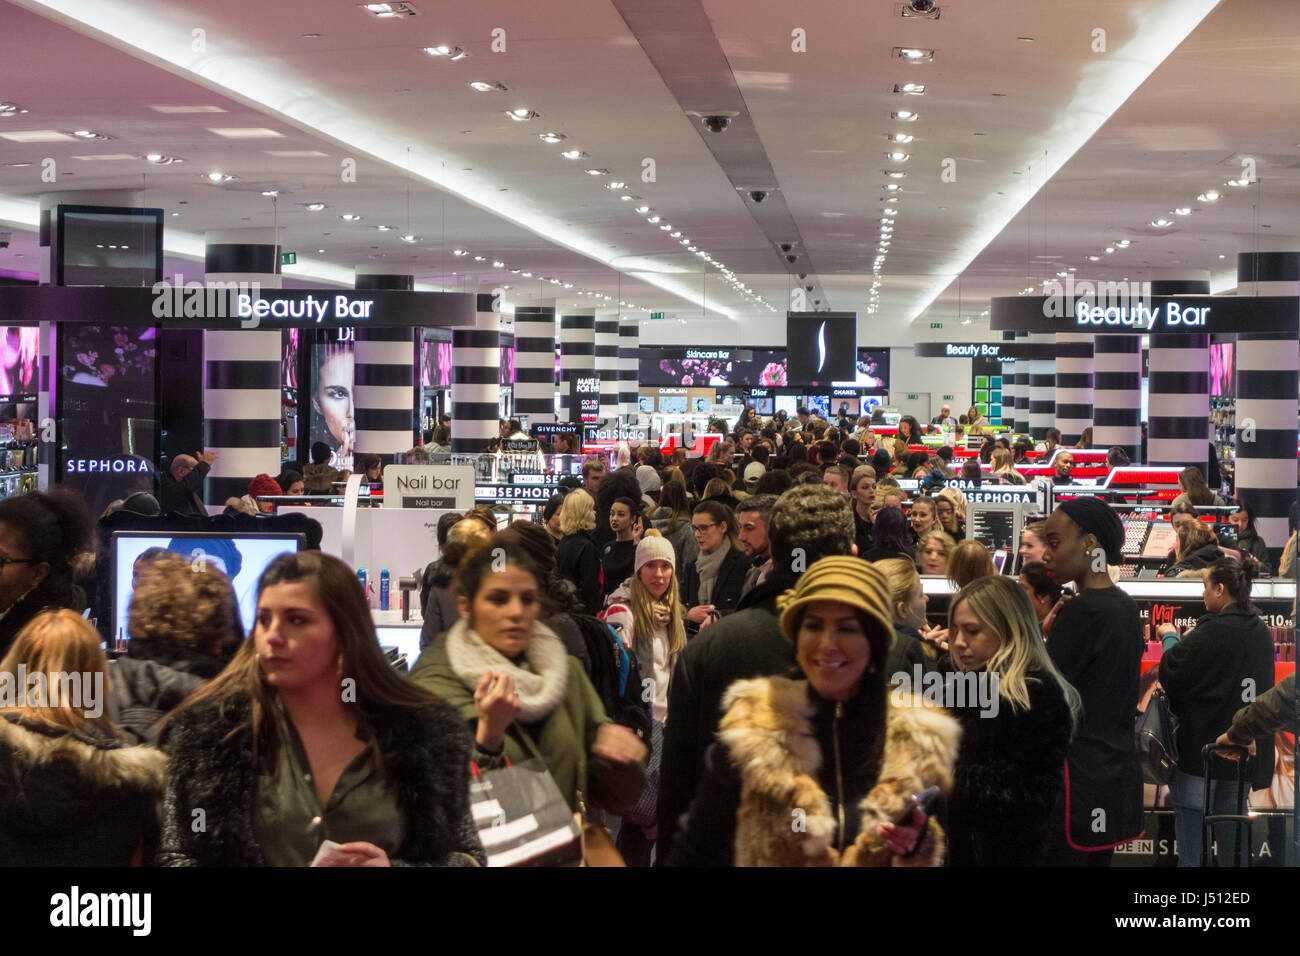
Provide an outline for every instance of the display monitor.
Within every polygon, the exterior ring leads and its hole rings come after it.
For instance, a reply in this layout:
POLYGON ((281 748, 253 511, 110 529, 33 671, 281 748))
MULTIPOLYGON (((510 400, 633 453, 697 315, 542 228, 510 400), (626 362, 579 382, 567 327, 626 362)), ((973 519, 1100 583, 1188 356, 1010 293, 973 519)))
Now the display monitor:
POLYGON ((784 396, 776 396, 774 400, 775 408, 774 415, 776 412, 785 411, 788 417, 792 418, 796 415, 799 404, 798 396, 786 395, 784 396))
POLYGON ((258 582, 265 568, 279 555, 303 550, 306 545, 305 535, 295 533, 234 533, 130 531, 115 531, 110 540, 111 577, 113 589, 113 634, 120 638, 129 637, 128 623, 131 597, 134 587, 134 564, 150 548, 159 548, 176 553, 188 561, 202 560, 223 571, 231 579, 245 633, 250 635, 255 622, 258 582))
POLYGON ((842 410, 849 416, 855 419, 859 417, 861 413, 861 400, 856 396, 852 397, 832 397, 830 405, 830 409, 833 416, 838 417, 842 410))
POLYGON ((850 312, 792 312, 787 314, 787 376, 791 385, 801 385, 856 381, 857 372, 857 315, 850 312))
POLYGON ((1212 343, 1209 347, 1211 396, 1218 397, 1231 396, 1235 394, 1234 383, 1234 343, 1212 343))
POLYGON ((764 398, 754 398, 749 400, 748 404, 752 406, 757 414, 766 417, 775 414, 775 402, 774 398, 769 396, 764 398))
POLYGON ((162 240, 163 230, 163 210, 158 208, 103 207, 59 204, 57 208, 56 284, 63 286, 100 286, 149 287, 162 280, 163 262, 162 240))
POLYGON ((816 414, 825 419, 830 419, 830 398, 826 395, 811 395, 805 397, 805 403, 809 412, 816 414))
POLYGON ((686 414, 688 410, 688 400, 687 396, 661 396, 658 398, 659 412, 669 414, 686 414))
POLYGON ((971 502, 967 508, 967 538, 979 541, 993 554, 1000 552, 1010 553, 1016 550, 1023 527, 1026 505, 1019 503, 984 502, 971 502))

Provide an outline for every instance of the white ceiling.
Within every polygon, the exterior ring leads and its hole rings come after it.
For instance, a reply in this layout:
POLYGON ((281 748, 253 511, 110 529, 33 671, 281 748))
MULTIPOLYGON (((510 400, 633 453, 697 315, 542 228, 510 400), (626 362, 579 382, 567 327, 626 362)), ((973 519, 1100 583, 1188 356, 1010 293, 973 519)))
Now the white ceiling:
MULTIPOLYGON (((708 338, 723 341, 776 319, 632 208, 644 203, 731 270, 772 308, 784 312, 793 277, 705 142, 688 110, 710 106, 678 102, 612 3, 602 0, 415 2, 419 17, 376 21, 349 0, 225 0, 21 0, 0 5, 0 98, 31 110, 0 122, 5 131, 96 129, 112 140, 19 144, 0 138, 0 218, 18 226, 12 248, 0 251, 0 269, 35 271, 34 198, 45 191, 146 187, 146 202, 182 214, 166 221, 199 252, 204 230, 280 225, 285 249, 299 251, 299 271, 337 280, 357 265, 414 269, 419 282, 475 290, 507 283, 519 304, 590 291, 709 324, 708 338), (73 157, 156 152, 182 156, 186 163, 162 168, 134 159, 93 161, 73 157), (210 129, 266 126, 278 138, 225 140, 210 129), (472 54, 461 63, 428 57, 421 46, 459 44, 472 54), (623 202, 586 168, 607 168, 639 201, 623 202), (238 176, 234 184, 213 188, 199 178, 213 168, 238 176), (156 105, 219 107, 221 113, 163 114, 156 105), (503 114, 511 107, 534 108, 542 117, 517 124, 503 114), (504 82, 510 93, 475 93, 469 80, 504 82), (54 157, 60 181, 42 184, 39 162, 54 157), (356 158, 357 182, 340 181, 340 161, 356 158), (554 130, 568 136, 561 146, 543 144, 536 134, 554 130), (506 52, 491 52, 492 29, 505 29, 506 52), (320 156, 275 157, 268 150, 320 151, 320 156), (656 182, 639 179, 646 157, 655 161, 656 182), (575 163, 559 158, 566 147, 591 154, 575 163), (192 48, 195 28, 204 30, 205 51, 192 48), (537 280, 542 274, 573 284, 572 290, 537 280), (274 207, 261 189, 282 191, 274 207)), ((1012 294, 1066 267, 1112 279, 1154 267, 1232 269, 1238 234, 1286 231, 1300 212, 1300 107, 1294 51, 1300 38, 1300 2, 1279 0, 1112 0, 943 0, 939 21, 901 19, 896 4, 779 3, 774 0, 702 0, 830 308, 858 310, 870 345, 930 337, 929 321, 956 322, 959 274, 962 316, 978 318, 989 296, 1012 294), (886 168, 907 170, 876 316, 866 316, 886 168), (1144 224, 1214 187, 1225 197, 1161 232, 1144 224), (1242 155, 1256 158, 1260 183, 1242 190, 1224 188, 1242 155), (915 135, 902 166, 885 158, 895 130, 915 135), (936 48, 934 63, 903 63, 893 46, 936 48), (1085 258, 1121 237, 1133 244, 1094 265, 1085 258), (892 84, 924 81, 924 97, 895 95, 892 84), (1108 53, 1092 52, 1092 30, 1105 28, 1108 53), (892 122, 890 109, 917 110, 917 123, 892 122), (944 158, 956 160, 957 182, 939 180, 944 158), (791 52, 794 28, 806 31, 807 53, 791 52)))

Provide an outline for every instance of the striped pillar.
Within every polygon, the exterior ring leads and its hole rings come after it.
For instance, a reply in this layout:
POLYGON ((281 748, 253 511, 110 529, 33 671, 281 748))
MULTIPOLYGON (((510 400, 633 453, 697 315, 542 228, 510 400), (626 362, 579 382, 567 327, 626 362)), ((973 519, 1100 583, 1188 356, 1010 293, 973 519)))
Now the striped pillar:
POLYGON ((1134 335, 1096 335, 1094 345, 1094 445, 1099 448, 1123 447, 1133 463, 1141 462, 1141 380, 1142 366, 1141 337, 1134 335))
MULTIPOLYGON (((220 505, 230 498, 247 494, 250 480, 258 474, 278 475, 281 465, 281 332, 277 330, 242 329, 204 332, 204 386, 205 450, 218 454, 205 483, 205 504, 220 505)), ((207 282, 255 282, 268 289, 281 288, 279 247, 274 229, 234 229, 206 233, 205 266, 207 282)))
POLYGON ((1057 335, 1057 346, 1055 410, 1056 426, 1062 431, 1062 444, 1072 445, 1078 442, 1085 428, 1093 426, 1094 378, 1094 336, 1086 333, 1061 333, 1057 335))
MULTIPOLYGON (((1017 396, 1019 392, 1019 379, 1016 361, 1001 364, 1003 371, 1002 408, 1002 423, 1014 433, 1016 429, 1015 420, 1015 412, 1017 396)), ((1016 335, 1014 331, 1007 330, 1002 333, 1003 343, 1014 343, 1016 335)))
POLYGON ((617 419, 619 412, 619 357, 620 325, 617 311, 611 312, 602 310, 596 317, 594 335, 595 369, 600 378, 601 389, 599 417, 603 420, 617 419))
MULTIPOLYGON (((1029 416, 1030 374, 1030 360, 1023 359, 1016 362, 1017 390, 1015 412, 1015 432, 1026 436, 1030 434, 1029 416)), ((1015 332, 1015 339, 1022 344, 1028 344, 1029 338, 1029 332, 1015 332)))
MULTIPOLYGON (((1297 392, 1300 387, 1300 343, 1294 334, 1270 333, 1240 333, 1237 339, 1235 496, 1253 507, 1259 536, 1268 545, 1274 569, 1278 567, 1282 548, 1288 538, 1287 516, 1297 497, 1297 392)), ((1242 236, 1242 248, 1250 250, 1239 253, 1237 296, 1300 296, 1300 251, 1300 238, 1278 236, 1264 240, 1242 236), (1261 252, 1261 243, 1272 248, 1261 252)))
POLYGON ((488 443, 499 437, 500 313, 493 310, 494 295, 477 294, 476 321, 473 328, 453 327, 453 364, 451 395, 452 434, 451 453, 456 454, 476 454, 484 452, 488 443))
MULTIPOLYGON (((1148 388, 1148 463, 1154 466, 1175 467, 1195 466, 1206 472, 1209 451, 1209 334, 1155 334, 1150 337, 1148 388)), ((1209 278, 1204 271, 1187 277, 1162 277, 1151 280, 1151 295, 1194 294, 1209 294, 1209 278)))
POLYGON ((620 322, 619 335, 619 395, 620 415, 630 424, 635 424, 639 414, 639 320, 634 316, 623 316, 620 322))
MULTIPOLYGON (((378 454, 386 464, 413 446, 416 415, 415 371, 416 357, 414 330, 407 328, 356 329, 354 343, 354 407, 356 427, 355 454, 378 454)), ((414 290, 414 275, 396 274, 383 267, 357 266, 355 278, 355 289, 410 291, 414 290)))
POLYGON ((571 382, 580 376, 593 374, 595 367, 594 335, 595 321, 594 310, 574 311, 560 317, 561 377, 560 386, 561 420, 565 422, 580 421, 577 410, 571 407, 571 382))
POLYGON ((554 371, 555 306, 536 306, 532 307, 515 307, 515 360, 516 380, 514 388, 514 407, 516 415, 528 417, 530 424, 556 422, 554 371))
MULTIPOLYGON (((1047 430, 1055 425, 1056 406, 1054 392, 1056 385, 1055 362, 1051 360, 1036 360, 1029 361, 1029 383, 1028 424, 1031 437, 1035 442, 1045 438, 1047 430)), ((1027 337, 1030 344, 1055 346, 1055 336, 1051 333, 1032 333, 1027 337)))

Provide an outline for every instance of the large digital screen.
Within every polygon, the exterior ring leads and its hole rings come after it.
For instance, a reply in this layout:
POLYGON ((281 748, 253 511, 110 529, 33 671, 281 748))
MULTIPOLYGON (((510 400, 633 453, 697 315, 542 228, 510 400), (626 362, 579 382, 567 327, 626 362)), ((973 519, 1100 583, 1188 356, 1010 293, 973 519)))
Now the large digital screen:
POLYGON ((37 396, 39 389, 37 372, 39 360, 39 327, 0 327, 0 398, 11 401, 34 400, 37 396))
POLYGON ((818 312, 814 313, 789 313, 787 319, 787 360, 788 385, 826 384, 855 381, 857 374, 857 313, 818 312))
POLYGON ((114 635, 128 636, 129 605, 134 585, 134 562, 149 548, 164 548, 192 561, 200 557, 231 578, 245 632, 250 635, 255 623, 258 581, 266 567, 279 555, 299 551, 306 545, 303 536, 295 534, 222 534, 190 533, 170 535, 147 532, 114 532, 111 543, 112 577, 114 592, 114 635))
POLYGON ((1215 397, 1231 396, 1235 394, 1234 383, 1234 343, 1210 344, 1210 373, 1211 395, 1215 397))
POLYGON ((314 331, 310 366, 310 415, 309 445, 322 441, 329 447, 331 454, 329 465, 341 470, 351 470, 353 462, 355 438, 354 371, 353 330, 344 328, 314 331))
POLYGON ((451 382, 452 352, 452 343, 425 339, 422 343, 421 366, 421 385, 425 388, 449 389, 451 382))
POLYGON ((785 386, 787 382, 784 350, 744 349, 724 347, 684 348, 642 348, 639 370, 640 384, 650 386, 677 385, 692 387, 722 387, 734 385, 785 386))
POLYGON ((58 205, 57 210, 57 285, 150 287, 162 278, 162 251, 163 209, 154 209, 58 205))
POLYGON ((888 349, 859 349, 857 354, 856 377, 852 384, 861 387, 884 389, 889 387, 889 365, 890 354, 888 349))

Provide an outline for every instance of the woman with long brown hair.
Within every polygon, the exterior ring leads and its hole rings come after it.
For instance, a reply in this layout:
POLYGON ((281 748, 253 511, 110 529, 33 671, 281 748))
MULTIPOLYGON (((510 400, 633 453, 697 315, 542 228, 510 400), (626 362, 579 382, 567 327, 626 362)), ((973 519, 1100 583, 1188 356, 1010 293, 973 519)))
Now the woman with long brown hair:
POLYGON ((319 865, 357 866, 482 864, 486 861, 469 809, 470 741, 456 710, 397 674, 381 652, 364 593, 349 566, 320 552, 300 552, 277 557, 261 576, 255 630, 221 674, 190 697, 164 725, 160 739, 170 758, 161 860, 166 865, 306 865, 325 854, 319 865))

